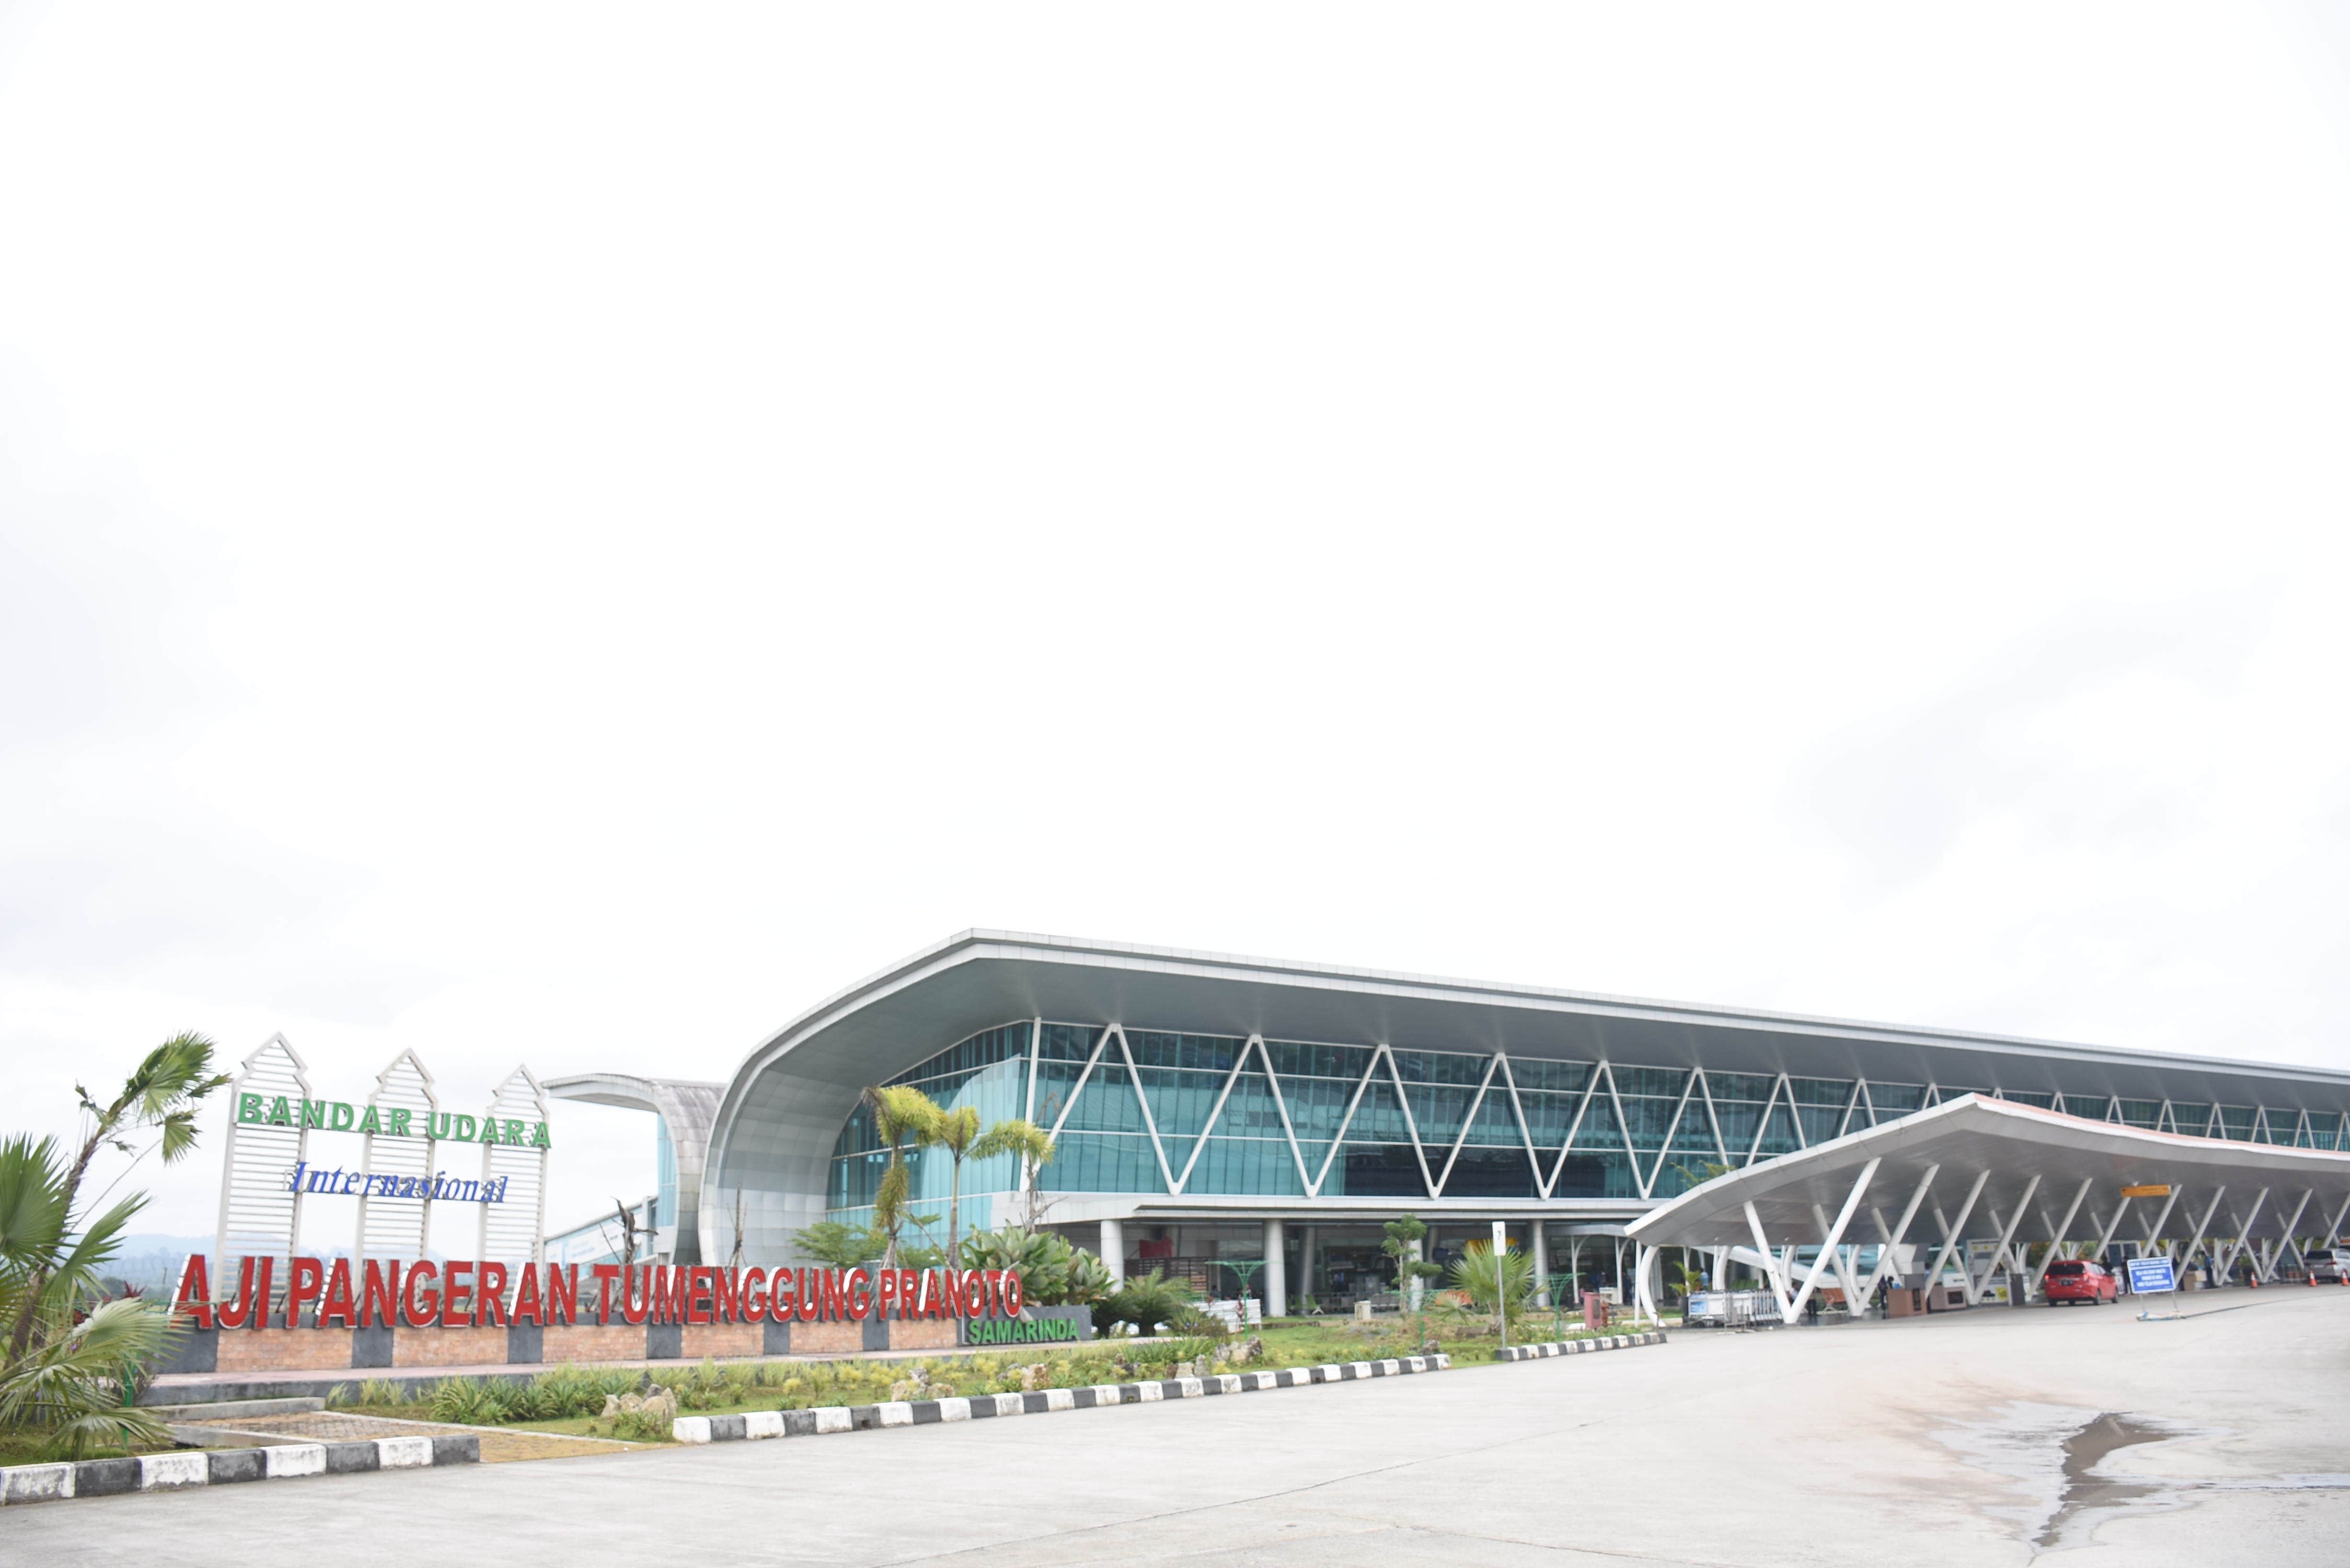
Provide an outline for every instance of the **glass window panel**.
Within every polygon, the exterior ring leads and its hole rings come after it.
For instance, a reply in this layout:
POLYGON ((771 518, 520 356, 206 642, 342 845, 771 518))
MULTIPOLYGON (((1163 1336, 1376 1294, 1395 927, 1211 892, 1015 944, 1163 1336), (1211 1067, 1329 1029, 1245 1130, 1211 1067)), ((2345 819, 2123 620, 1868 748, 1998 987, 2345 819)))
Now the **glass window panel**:
POLYGON ((1524 1143, 1506 1085, 1498 1075, 1489 1087, 1463 1138, 1467 1145, 1514 1147, 1523 1150, 1524 1143))
POLYGON ((1850 1098, 1855 1086, 1853 1081, 1813 1078, 1790 1078, 1789 1086, 1794 1100, 1800 1105, 1843 1107, 1850 1098))
POLYGON ((1213 1136, 1208 1138, 1184 1190, 1206 1194, 1302 1196, 1304 1191, 1286 1140, 1213 1136))
POLYGON ((1355 1095, 1356 1085, 1325 1078, 1283 1076, 1278 1085, 1286 1104, 1295 1131, 1301 1142, 1310 1139, 1326 1142, 1336 1136, 1355 1095))
POLYGON ((1592 1064, 1511 1055, 1509 1066, 1522 1093, 1529 1090, 1581 1095, 1591 1074, 1592 1064))
MULTIPOLYGON (((1206 1127, 1210 1114, 1223 1085, 1223 1077, 1212 1073, 1182 1071, 1158 1067, 1139 1068, 1145 1094, 1162 1139, 1181 1139, 1187 1153, 1191 1141, 1206 1127)), ((1176 1158, 1170 1143, 1170 1163, 1176 1158)))
POLYGON ((1750 1075, 1709 1071, 1706 1075, 1707 1085, 1717 1103, 1727 1100, 1766 1102, 1771 1096, 1776 1079, 1765 1075, 1750 1075))
POLYGON ((1923 1107, 1924 1085, 1893 1084, 1870 1081, 1867 1085, 1867 1093, 1880 1117, 1909 1114, 1923 1107))
POLYGON ((2054 1108, 2054 1095, 2049 1093, 2016 1090, 2002 1090, 2002 1097, 2012 1103, 2028 1105, 2040 1108, 2054 1108))
POLYGON ((2074 1116, 2098 1120, 2106 1119, 2109 1103, 2107 1096, 2064 1095, 2057 1097, 2056 1108, 2074 1116))
POLYGON ((1343 1079, 1350 1083, 1359 1081, 1368 1067, 1373 1052, 1364 1047, 1268 1041, 1265 1045, 1274 1061, 1275 1072, 1285 1080, 1293 1075, 1343 1079))
POLYGON ((1041 1185, 1048 1190, 1164 1192, 1165 1187, 1147 1137, 1097 1133, 1066 1133, 1057 1141, 1055 1159, 1042 1169, 1041 1185))
POLYGON ((1807 1105, 1796 1107, 1806 1142, 1814 1146, 1837 1137, 1844 1117, 1840 1108, 1807 1105))
POLYGON ((1661 1148, 1679 1105, 1675 1100, 1626 1096, 1622 1101, 1623 1116, 1634 1147, 1646 1150, 1661 1148))
POLYGON ((1041 1059, 1082 1062, 1089 1057, 1103 1031, 1097 1027, 1048 1023, 1044 1027, 1038 1051, 1041 1059))
POLYGON ((1412 1146, 1396 1143, 1377 1144, 1358 1143, 1351 1139, 1342 1147, 1322 1191, 1327 1196, 1427 1198, 1427 1187, 1412 1146))
POLYGON ((1407 1084, 1420 1083, 1474 1086, 1484 1075, 1488 1056, 1440 1052, 1397 1050, 1391 1053, 1399 1077, 1407 1084))
POLYGON ((1752 1146, 1762 1125, 1763 1108, 1760 1104, 1740 1101, 1725 1104, 1718 1102, 1714 1108, 1723 1140, 1733 1161, 1742 1158, 1752 1146))
POLYGON ((1797 1134, 1794 1115, 1783 1102, 1773 1107, 1764 1127, 1757 1152, 1758 1158, 1765 1158, 1796 1150, 1803 1147, 1797 1134))
POLYGON ((2218 1135, 2235 1141, 2248 1141, 2252 1137, 2253 1108, 2247 1106, 2219 1106, 2220 1130, 2218 1135))
POLYGON ((2147 1129, 2155 1129, 2158 1124, 2160 1105, 2158 1101, 2122 1099, 2118 1103, 2123 1121, 2129 1126, 2147 1129))
POLYGON ((1348 1143, 1409 1142, 1410 1136, 1393 1088, 1381 1074, 1365 1092, 1347 1133, 1348 1143))
POLYGON ((1562 1147, 1580 1100, 1580 1096, 1522 1090, 1520 1096, 1530 1136, 1537 1147, 1555 1150, 1562 1147))
POLYGON ((1407 1081, 1406 1086, 1412 1117, 1421 1144, 1428 1147, 1449 1147, 1456 1140, 1474 1090, 1457 1086, 1440 1086, 1407 1081))
POLYGON ((1629 1066, 1612 1064, 1610 1070, 1617 1093, 1626 1096, 1638 1096, 1679 1100, 1688 1075, 1677 1069, 1629 1066))
POLYGON ((1621 1126, 1612 1098, 1602 1093, 1594 1095, 1580 1125, 1576 1129, 1572 1147, 1576 1150, 1622 1150, 1625 1145, 1621 1126))
POLYGON ((1572 1152, 1565 1157, 1553 1189, 1553 1198, 1634 1198, 1638 1194, 1627 1158, 1620 1152, 1572 1152))
POLYGON ((1444 1198, 1532 1198, 1539 1195, 1533 1166, 1523 1147, 1509 1149, 1489 1147, 1462 1147, 1444 1183, 1444 1198))
POLYGON ((1064 1126, 1066 1132, 1117 1132, 1145 1133, 1140 1105, 1122 1063, 1097 1062, 1070 1109, 1064 1126))

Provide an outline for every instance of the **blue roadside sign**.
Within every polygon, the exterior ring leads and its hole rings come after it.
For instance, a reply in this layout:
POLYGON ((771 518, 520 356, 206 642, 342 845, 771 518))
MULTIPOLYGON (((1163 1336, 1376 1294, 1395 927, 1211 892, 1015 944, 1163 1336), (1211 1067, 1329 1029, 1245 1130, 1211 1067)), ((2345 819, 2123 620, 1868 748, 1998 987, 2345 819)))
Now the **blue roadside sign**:
POLYGON ((2177 1284, 2172 1263, 2168 1257, 2131 1259, 2127 1263, 2128 1286, 2133 1295, 2176 1292, 2177 1284))

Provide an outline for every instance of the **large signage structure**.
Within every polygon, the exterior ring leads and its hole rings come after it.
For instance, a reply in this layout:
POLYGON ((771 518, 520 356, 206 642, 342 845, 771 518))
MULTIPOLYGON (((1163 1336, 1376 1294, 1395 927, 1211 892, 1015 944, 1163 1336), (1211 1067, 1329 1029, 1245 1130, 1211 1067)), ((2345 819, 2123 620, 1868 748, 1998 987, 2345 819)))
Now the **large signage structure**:
POLYGON ((521 1323, 565 1327, 581 1321, 633 1324, 942 1319, 1018 1318, 1025 1304, 1023 1281, 1017 1271, 884 1270, 595 1264, 583 1282, 581 1266, 525 1262, 513 1267, 494 1259, 434 1261, 294 1257, 281 1277, 275 1255, 240 1257, 233 1285, 225 1268, 214 1276, 201 1255, 188 1259, 174 1302, 197 1328, 507 1327, 521 1323))
POLYGON ((541 1262, 546 1167, 552 1143, 546 1095, 527 1067, 518 1067, 499 1085, 481 1116, 443 1111, 432 1075, 411 1051, 403 1051, 384 1069, 364 1104, 313 1098, 307 1064, 280 1033, 248 1056, 230 1092, 219 1220, 210 1275, 224 1279, 234 1257, 291 1286, 301 1273, 306 1204, 312 1206, 308 1240, 315 1246, 338 1231, 348 1235, 351 1255, 373 1269, 377 1261, 417 1256, 434 1249, 466 1252, 503 1272, 541 1262), (353 1199, 348 1212, 332 1203, 320 1214, 317 1201, 353 1199))

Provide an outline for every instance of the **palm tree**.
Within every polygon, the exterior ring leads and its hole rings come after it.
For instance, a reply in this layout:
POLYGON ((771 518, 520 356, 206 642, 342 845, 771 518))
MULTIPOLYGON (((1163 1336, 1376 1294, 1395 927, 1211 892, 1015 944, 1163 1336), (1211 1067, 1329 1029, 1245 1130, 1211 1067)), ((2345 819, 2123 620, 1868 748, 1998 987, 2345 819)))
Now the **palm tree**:
POLYGON ((905 1085, 868 1086, 863 1093, 873 1113, 877 1137, 889 1148, 890 1160, 877 1190, 874 1207, 875 1224, 885 1231, 888 1238, 884 1264, 894 1271, 899 1264, 899 1234, 905 1220, 905 1209, 910 1196, 910 1178, 905 1158, 905 1145, 926 1143, 941 1115, 938 1106, 920 1091, 905 1085))
POLYGON ((168 1443, 170 1431, 151 1414, 129 1406, 118 1390, 126 1371, 159 1357, 177 1331, 169 1304, 133 1297, 99 1303, 85 1314, 80 1310, 98 1294, 98 1271, 113 1258, 123 1226, 146 1204, 143 1193, 124 1199, 72 1236, 73 1173, 63 1165, 55 1139, 18 1137, 0 1146, 0 1310, 25 1325, 26 1346, 0 1359, 0 1429, 35 1428, 54 1432, 76 1459, 93 1439, 168 1443))
MULTIPOLYGON (((165 1164, 175 1162, 193 1147, 197 1137, 195 1119, 199 1101, 232 1081, 229 1075, 211 1074, 213 1042, 200 1033, 186 1031, 156 1048, 135 1068, 114 1100, 102 1107, 79 1083, 75 1085, 89 1129, 77 1158, 59 1181, 60 1223, 73 1212, 84 1175, 100 1144, 110 1144, 137 1161, 159 1146, 165 1164), (146 1151, 135 1148, 126 1135, 136 1127, 161 1127, 161 1138, 146 1151)), ((35 1262, 22 1301, 17 1303, 6 1354, 11 1364, 26 1355, 49 1281, 49 1272, 35 1262)))
POLYGON ((984 1158, 1004 1154, 1016 1155, 1022 1162, 1024 1186, 1028 1196, 1028 1211, 1023 1230, 1034 1232, 1040 1210, 1041 1168, 1053 1161, 1057 1150, 1054 1139, 1041 1127, 1028 1120, 1015 1117, 994 1122, 972 1146, 969 1158, 984 1158))
POLYGON ((927 1131, 926 1143, 945 1149, 951 1160, 951 1179, 948 1239, 946 1253, 951 1267, 959 1256, 959 1217, 961 1167, 972 1153, 981 1136, 981 1121, 977 1108, 963 1105, 951 1110, 941 1110, 927 1131))

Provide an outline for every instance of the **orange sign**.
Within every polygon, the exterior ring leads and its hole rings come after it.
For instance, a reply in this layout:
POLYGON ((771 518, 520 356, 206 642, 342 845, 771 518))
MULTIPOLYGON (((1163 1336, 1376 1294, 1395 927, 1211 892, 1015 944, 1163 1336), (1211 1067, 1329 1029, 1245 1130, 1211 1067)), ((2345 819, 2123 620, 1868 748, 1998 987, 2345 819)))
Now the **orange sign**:
POLYGON ((2121 1189, 2121 1196, 2127 1198, 2158 1198, 2170 1196, 2171 1189, 2168 1185, 2146 1185, 2142 1186, 2126 1186, 2121 1189))

